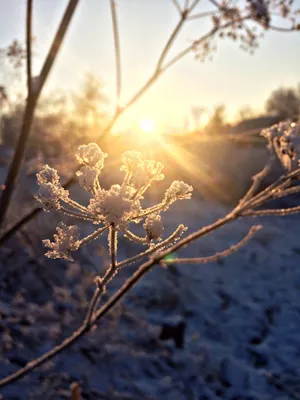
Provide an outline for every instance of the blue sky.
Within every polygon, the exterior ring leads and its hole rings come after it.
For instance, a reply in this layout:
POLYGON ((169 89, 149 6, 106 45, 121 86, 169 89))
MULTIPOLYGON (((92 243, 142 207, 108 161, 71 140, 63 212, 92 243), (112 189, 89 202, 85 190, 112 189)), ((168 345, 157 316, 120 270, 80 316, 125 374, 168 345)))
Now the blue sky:
MULTIPOLYGON (((300 80, 300 32, 290 33, 267 32, 253 57, 240 50, 238 44, 227 41, 220 41, 212 61, 198 62, 191 53, 163 75, 144 97, 123 116, 119 123, 120 128, 136 126, 142 118, 151 118, 159 127, 182 127, 185 119, 189 114, 192 106, 201 106, 211 110, 214 105, 225 103, 229 117, 233 118, 239 108, 248 105, 257 110, 262 109, 265 101, 271 91, 280 86, 295 86, 300 80)), ((45 89, 51 91, 58 89, 76 91, 87 72, 92 72, 104 82, 106 94, 113 100, 115 91, 115 77, 111 19, 108 0, 81 0, 63 46, 45 89)), ((125 102, 151 74, 164 43, 179 18, 171 0, 117 0, 120 27, 123 81, 122 100, 125 102)), ((34 0, 34 34, 36 38, 36 53, 34 70, 37 74, 41 63, 48 48, 67 1, 57 0, 34 0)), ((23 40, 24 34, 25 0, 0 0, 0 46, 5 46, 15 38, 23 40)), ((200 20, 189 24, 182 32, 172 51, 172 55, 186 46, 201 33, 205 24, 200 20)))

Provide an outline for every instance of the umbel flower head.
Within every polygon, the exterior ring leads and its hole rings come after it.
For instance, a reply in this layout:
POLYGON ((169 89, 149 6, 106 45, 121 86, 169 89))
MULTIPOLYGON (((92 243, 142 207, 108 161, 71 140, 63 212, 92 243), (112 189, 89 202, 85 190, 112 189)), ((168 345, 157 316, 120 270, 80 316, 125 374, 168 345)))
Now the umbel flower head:
POLYGON ((35 197, 45 211, 49 211, 52 209, 60 209, 61 205, 61 201, 66 201, 70 193, 62 187, 59 181, 59 177, 57 171, 47 165, 45 165, 41 171, 37 175, 37 181, 39 188, 37 195, 35 197))
POLYGON ((186 228, 182 224, 166 239, 162 239, 164 228, 161 213, 167 210, 171 204, 177 200, 190 199, 193 188, 181 181, 173 182, 160 203, 143 209, 142 202, 146 191, 153 182, 162 180, 164 176, 162 172, 163 168, 162 163, 143 159, 142 154, 136 151, 126 151, 121 158, 121 169, 125 174, 123 182, 119 184, 113 184, 108 190, 101 187, 100 180, 101 172, 104 166, 104 161, 107 155, 94 143, 78 147, 77 159, 81 165, 77 175, 79 183, 90 195, 89 206, 84 206, 69 197, 69 193, 61 186, 57 171, 47 165, 37 175, 37 181, 39 188, 36 198, 41 206, 45 211, 56 210, 76 219, 87 220, 100 227, 87 237, 79 239, 79 229, 76 225, 69 226, 62 224, 57 227, 57 232, 54 236, 54 241, 44 240, 44 244, 51 249, 45 254, 51 258, 61 258, 72 260, 71 252, 76 251, 82 246, 96 239, 106 231, 109 231, 108 240, 110 251, 115 251, 117 244, 117 232, 122 233, 129 240, 148 246, 147 254, 171 245, 185 232, 186 228), (137 224, 141 222, 145 231, 145 236, 138 236, 129 230, 132 223, 137 224))
POLYGON ((50 242, 50 240, 42 240, 45 246, 51 249, 45 254, 50 258, 63 258, 70 261, 73 261, 73 258, 71 256, 71 252, 77 250, 79 247, 78 226, 68 226, 62 223, 56 228, 57 234, 54 235, 54 242, 50 242))

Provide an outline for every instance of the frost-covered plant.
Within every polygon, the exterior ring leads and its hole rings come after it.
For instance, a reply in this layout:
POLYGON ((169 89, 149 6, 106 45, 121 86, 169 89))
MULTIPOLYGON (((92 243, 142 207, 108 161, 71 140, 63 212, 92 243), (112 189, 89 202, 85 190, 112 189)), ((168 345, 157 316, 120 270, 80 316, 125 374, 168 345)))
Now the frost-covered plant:
POLYGON ((275 153, 280 161, 282 165, 287 171, 291 171, 297 168, 299 164, 300 146, 300 124, 288 120, 281 122, 263 130, 261 134, 268 140, 269 145, 269 149, 275 153))
MULTIPOLYGON (((99 176, 104 165, 104 161, 107 156, 95 143, 80 146, 76 156, 81 166, 77 174, 80 185, 90 194, 89 206, 84 206, 71 199, 68 191, 62 188, 57 171, 47 165, 36 175, 39 188, 36 198, 42 208, 46 211, 56 210, 75 218, 87 220, 100 227, 87 237, 79 239, 79 228, 75 226, 67 226, 62 224, 57 228, 57 232, 54 236, 54 241, 44 240, 44 244, 50 249, 45 255, 51 258, 62 258, 73 261, 71 253, 76 250, 96 239, 106 231, 109 231, 108 238, 109 249, 116 262, 117 246, 117 236, 120 232, 129 240, 145 245, 149 249, 139 254, 140 258, 157 250, 165 248, 176 242, 187 229, 184 225, 180 225, 168 238, 162 240, 162 235, 164 228, 161 213, 167 210, 171 204, 177 200, 190 199, 193 188, 183 182, 177 181, 173 182, 160 203, 143 209, 142 202, 146 191, 154 181, 158 181, 164 179, 162 163, 151 160, 144 160, 141 153, 134 151, 127 151, 122 156, 121 171, 124 171, 124 178, 121 184, 114 184, 107 190, 101 187, 99 176), (130 224, 143 224, 145 236, 138 236, 130 230, 130 224)), ((117 269, 118 263, 111 267, 117 269)))
MULTIPOLYGON (((71 199, 66 188, 61 185, 56 171, 46 165, 38 175, 39 190, 36 197, 45 211, 57 210, 73 217, 90 221, 100 227, 87 237, 80 239, 76 226, 59 225, 53 243, 48 240, 44 242, 49 249, 47 256, 72 260, 71 252, 97 238, 107 230, 111 261, 110 265, 104 276, 96 278, 96 288, 83 323, 77 331, 55 348, 29 363, 19 370, 0 381, 0 387, 14 382, 71 345, 87 332, 99 320, 156 264, 163 265, 179 263, 207 263, 228 255, 236 251, 250 239, 261 226, 253 226, 245 237, 238 243, 225 250, 208 257, 190 258, 173 258, 169 256, 200 238, 228 223, 242 217, 273 215, 287 215, 300 212, 300 206, 283 209, 259 209, 260 206, 273 199, 300 192, 299 187, 290 186, 295 177, 299 181, 300 168, 293 170, 298 164, 298 155, 295 149, 296 134, 291 124, 278 127, 263 133, 269 139, 270 161, 260 173, 253 177, 253 183, 248 191, 231 213, 207 226, 200 228, 184 238, 178 239, 186 229, 182 224, 168 239, 161 240, 163 229, 161 214, 176 200, 190 198, 192 188, 182 182, 174 182, 167 191, 161 203, 144 210, 141 202, 148 187, 155 181, 163 179, 162 164, 149 160, 143 160, 138 152, 128 152, 123 155, 122 166, 125 176, 122 185, 115 184, 108 191, 101 187, 99 177, 106 155, 94 144, 80 147, 77 157, 82 166, 76 175, 82 187, 91 194, 90 204, 86 207, 71 199), (151 255, 107 302, 97 309, 99 299, 109 281, 119 269, 148 255, 151 255), (149 247, 142 253, 123 261, 117 262, 117 234, 122 234, 129 239, 149 247), (269 171, 276 154, 285 168, 286 174, 264 190, 260 190, 260 184, 269 171), (129 230, 132 223, 141 223, 145 230, 145 236, 139 237, 129 230)), ((266 29, 291 32, 300 30, 295 2, 288 0, 277 1, 251 0, 244 2, 210 0, 212 10, 207 10, 205 3, 203 13, 197 10, 200 0, 188 1, 172 0, 179 18, 164 46, 151 75, 131 97, 120 106, 121 78, 120 42, 115 0, 110 0, 116 60, 116 108, 111 120, 103 132, 102 139, 108 136, 115 123, 171 66, 193 51, 197 59, 204 60, 216 49, 216 39, 225 37, 241 43, 242 48, 251 52, 257 47, 259 38, 266 29), (189 21, 209 18, 211 22, 209 29, 191 42, 185 49, 169 58, 170 50, 185 24, 189 21), (278 14, 287 22, 287 26, 273 25, 274 17, 278 19, 278 14)), ((23 121, 15 154, 9 170, 0 204, 0 227, 2 227, 8 209, 31 129, 36 105, 58 52, 79 0, 69 0, 59 28, 39 75, 32 77, 32 0, 27 0, 26 25, 26 54, 27 98, 23 121)), ((36 214, 34 210, 1 236, 2 243, 36 214)))

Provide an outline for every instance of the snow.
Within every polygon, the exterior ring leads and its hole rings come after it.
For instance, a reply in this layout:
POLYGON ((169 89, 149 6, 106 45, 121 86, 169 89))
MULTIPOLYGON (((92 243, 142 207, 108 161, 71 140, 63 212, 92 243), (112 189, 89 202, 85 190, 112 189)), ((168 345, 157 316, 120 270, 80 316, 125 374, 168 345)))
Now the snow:
MULTIPOLYGON (((171 265, 167 268, 155 267, 91 332, 69 349, 25 378, 1 390, 4 399, 70 399, 70 384, 75 381, 81 386, 83 399, 165 399, 176 400, 187 399, 264 400, 300 398, 300 304, 299 300, 300 270, 299 217, 242 219, 226 226, 178 253, 183 256, 204 256, 223 250, 240 240, 252 224, 262 223, 265 228, 237 253, 219 262, 206 265, 171 265), (159 340, 164 323, 177 325, 179 321, 185 321, 184 348, 177 348, 174 340, 159 340)), ((94 288, 93 279, 97 273, 103 273, 107 259, 106 244, 102 238, 76 253, 74 263, 60 260, 50 260, 43 256, 44 249, 40 242, 54 232, 53 221, 62 219, 54 214, 45 213, 26 229, 32 234, 30 241, 25 233, 15 237, 0 250, 0 379, 51 348, 78 328, 83 319, 94 288)), ((196 198, 172 205, 163 218, 165 237, 181 223, 189 226, 189 233, 225 215, 231 209, 216 202, 196 198)), ((134 265, 122 270, 111 284, 104 301, 137 269, 134 265)), ((119 258, 133 256, 140 247, 119 237, 119 258)), ((86 234, 91 233, 94 227, 83 221, 82 226, 86 234)))

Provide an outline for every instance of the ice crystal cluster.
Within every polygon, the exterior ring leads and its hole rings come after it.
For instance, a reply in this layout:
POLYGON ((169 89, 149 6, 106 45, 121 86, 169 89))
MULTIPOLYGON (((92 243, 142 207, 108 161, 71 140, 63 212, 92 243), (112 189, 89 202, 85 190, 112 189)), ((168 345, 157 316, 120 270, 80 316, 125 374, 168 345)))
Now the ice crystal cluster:
POLYGON ((70 198, 69 192, 62 187, 56 170, 46 165, 37 175, 37 181, 39 188, 36 198, 42 208, 46 211, 56 210, 78 219, 88 220, 95 225, 101 225, 92 234, 80 240, 79 229, 76 225, 68 226, 62 223, 56 228, 57 232, 54 236, 54 241, 44 240, 44 245, 50 249, 46 254, 49 258, 62 258, 72 261, 72 252, 77 250, 82 246, 97 238, 106 231, 109 231, 109 247, 111 247, 111 233, 113 232, 116 243, 117 233, 121 233, 129 240, 148 246, 147 254, 166 247, 177 241, 187 228, 181 224, 172 235, 163 240, 162 236, 164 229, 161 213, 167 210, 171 204, 177 200, 190 199, 193 187, 181 181, 174 181, 167 190, 164 197, 160 203, 144 209, 142 203, 146 191, 153 182, 162 180, 164 176, 162 172, 163 168, 162 164, 153 160, 144 160, 141 153, 134 151, 126 151, 121 158, 121 169, 124 173, 124 178, 122 184, 114 184, 107 190, 101 186, 100 174, 104 166, 104 161, 107 156, 94 142, 79 147, 76 157, 80 164, 80 168, 77 174, 79 183, 90 195, 89 206, 84 206, 70 198), (145 236, 138 236, 130 230, 130 224, 142 224, 145 231, 145 236))
POLYGON ((291 171, 299 167, 300 149, 300 123, 293 122, 289 121, 284 121, 263 130, 261 134, 268 140, 269 145, 269 149, 275 153, 278 157, 281 163, 286 171, 291 171))

